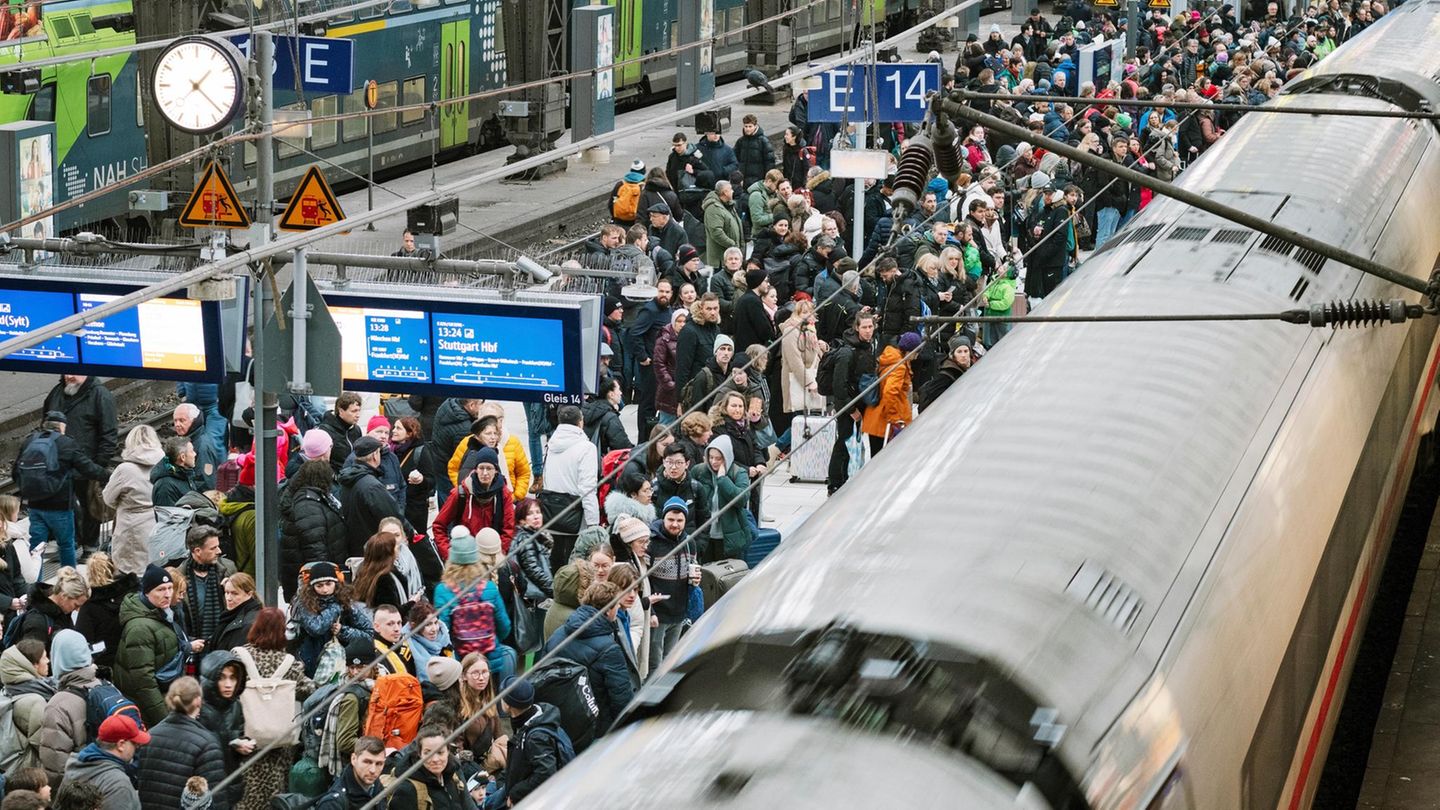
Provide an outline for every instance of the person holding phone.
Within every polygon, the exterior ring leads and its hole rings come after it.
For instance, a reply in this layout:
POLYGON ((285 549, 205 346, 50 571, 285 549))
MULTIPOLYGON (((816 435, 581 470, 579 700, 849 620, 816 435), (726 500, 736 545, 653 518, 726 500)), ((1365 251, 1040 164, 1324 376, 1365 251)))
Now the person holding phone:
POLYGON ((647 571, 652 601, 650 607, 653 620, 649 642, 648 668, 653 671, 678 642, 682 625, 686 618, 691 589, 699 586, 700 568, 693 547, 686 542, 690 509, 685 500, 675 495, 663 504, 660 517, 650 525, 649 556, 655 562, 647 571), (678 547, 682 547, 678 553, 671 554, 678 547))

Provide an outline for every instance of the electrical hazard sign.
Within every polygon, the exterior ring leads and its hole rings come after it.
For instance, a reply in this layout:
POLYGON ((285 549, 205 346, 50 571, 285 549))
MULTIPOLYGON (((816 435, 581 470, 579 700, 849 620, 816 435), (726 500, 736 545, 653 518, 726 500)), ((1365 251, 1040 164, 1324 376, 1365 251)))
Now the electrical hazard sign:
POLYGON ((207 167, 184 209, 179 220, 180 224, 190 227, 247 228, 251 223, 232 184, 218 162, 212 161, 207 167))
POLYGON ((1147 0, 1148 8, 1153 9, 1162 9, 1167 11, 1171 8, 1171 4, 1170 0, 1147 0))
POLYGON ((344 214, 331 190, 317 167, 312 165, 307 171, 276 225, 282 231, 309 231, 344 220, 344 214))

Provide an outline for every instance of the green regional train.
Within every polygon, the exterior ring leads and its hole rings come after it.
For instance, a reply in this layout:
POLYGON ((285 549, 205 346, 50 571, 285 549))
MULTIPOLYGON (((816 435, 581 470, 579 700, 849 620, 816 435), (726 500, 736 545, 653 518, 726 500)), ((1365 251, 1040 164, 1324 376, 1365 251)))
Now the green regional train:
MULTIPOLYGON (((74 60, 0 74, 0 124, 21 120, 53 120, 57 126, 55 203, 122 181, 164 156, 147 150, 146 121, 152 115, 141 56, 125 47, 193 31, 138 31, 131 0, 0 0, 0 66, 74 56, 74 60)), ((277 107, 308 110, 316 117, 364 109, 364 83, 376 80, 381 108, 452 98, 540 78, 507 75, 505 14, 544 20, 544 0, 393 0, 362 10, 343 10, 355 0, 213 0, 205 6, 244 21, 261 8, 266 19, 306 19, 301 32, 355 40, 355 93, 313 96, 276 86, 277 107)), ((376 172, 430 161, 433 149, 444 160, 505 144, 498 96, 440 108, 433 121, 424 111, 398 112, 369 119, 359 118, 311 126, 307 140, 277 140, 276 195, 283 200, 317 156, 361 175, 369 168, 369 137, 373 137, 376 172)), ((808 0, 714 0, 715 60, 718 77, 735 76, 748 65, 746 34, 736 32, 746 22, 798 7, 787 28, 795 62, 839 49, 855 16, 894 29, 916 21, 921 0, 820 0, 806 8, 808 0)), ((609 0, 618 6, 617 62, 672 48, 678 41, 677 0, 609 0)), ((117 193, 56 215, 56 229, 62 233, 91 228, 133 235, 147 230, 150 223, 129 211, 127 194, 117 193)), ((618 69, 616 77, 617 101, 640 105, 674 92, 677 57, 669 55, 618 69)), ((253 184, 254 146, 246 145, 231 160, 231 175, 242 195, 253 184)))

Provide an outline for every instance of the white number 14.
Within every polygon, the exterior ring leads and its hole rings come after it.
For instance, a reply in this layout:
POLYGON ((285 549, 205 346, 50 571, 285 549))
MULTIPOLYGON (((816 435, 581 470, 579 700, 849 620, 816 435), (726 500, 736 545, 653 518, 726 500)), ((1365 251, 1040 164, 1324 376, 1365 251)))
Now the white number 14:
POLYGON ((925 100, 926 86, 926 74, 918 71, 902 94, 902 75, 898 72, 892 72, 886 77, 885 81, 893 86, 894 109, 898 109, 905 105, 905 101, 923 105, 925 100))

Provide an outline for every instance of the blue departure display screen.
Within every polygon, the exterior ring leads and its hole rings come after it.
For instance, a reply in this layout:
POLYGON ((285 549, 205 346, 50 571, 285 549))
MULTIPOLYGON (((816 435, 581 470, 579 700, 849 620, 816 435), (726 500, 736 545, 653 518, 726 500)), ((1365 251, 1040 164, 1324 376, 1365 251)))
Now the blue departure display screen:
MULTIPOLYGON (((76 370, 90 374, 148 379, 215 381, 224 374, 220 345, 218 304, 178 298, 156 298, 87 325, 82 329, 0 358, 0 369, 18 371, 76 370)), ((0 341, 16 337, 115 300, 136 287, 84 281, 58 281, 0 278, 0 341)))
POLYGON ((402 393, 440 393, 525 401, 578 401, 583 390, 579 311, 574 308, 480 303, 438 304, 412 299, 388 299, 326 294, 325 298, 341 334, 342 376, 346 389, 402 393))

